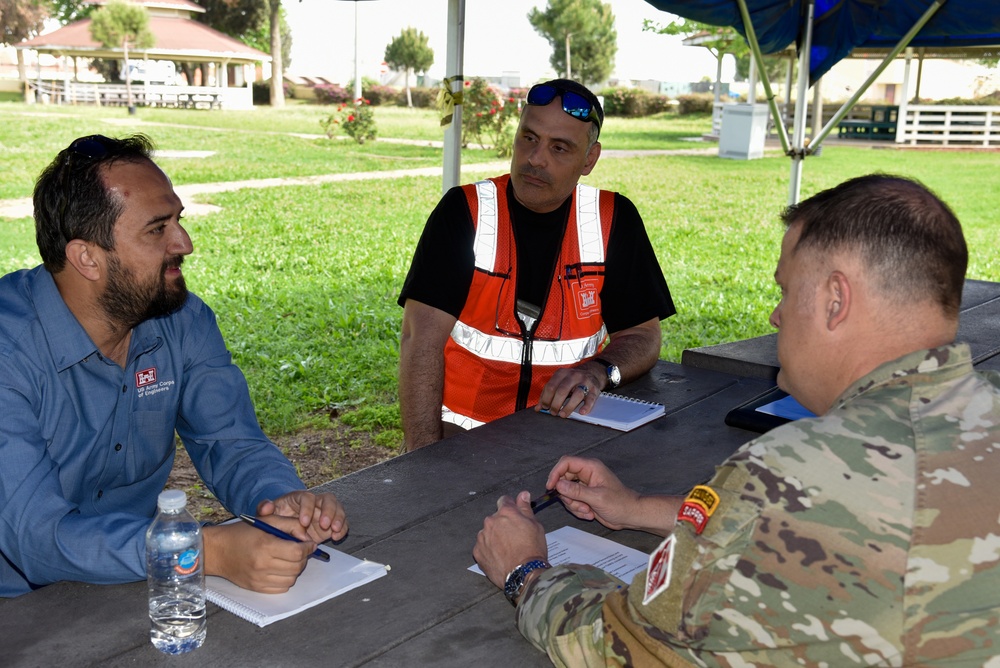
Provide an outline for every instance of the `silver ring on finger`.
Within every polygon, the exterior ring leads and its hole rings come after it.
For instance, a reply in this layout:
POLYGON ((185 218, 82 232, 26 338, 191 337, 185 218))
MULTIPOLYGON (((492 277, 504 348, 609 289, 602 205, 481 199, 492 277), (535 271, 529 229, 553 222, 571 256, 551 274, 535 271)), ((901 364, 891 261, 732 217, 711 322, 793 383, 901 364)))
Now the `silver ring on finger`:
POLYGON ((589 389, 586 385, 582 384, 581 384, 577 386, 577 390, 578 389, 582 391, 585 397, 589 394, 589 389))

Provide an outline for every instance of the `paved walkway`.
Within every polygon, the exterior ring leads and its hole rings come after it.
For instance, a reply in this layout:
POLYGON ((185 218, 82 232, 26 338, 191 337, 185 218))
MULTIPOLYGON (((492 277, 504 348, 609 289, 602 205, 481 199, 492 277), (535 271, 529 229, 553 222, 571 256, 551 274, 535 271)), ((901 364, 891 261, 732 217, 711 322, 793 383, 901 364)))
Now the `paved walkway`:
MULTIPOLYGON (((415 176, 441 176, 444 170, 441 166, 407 169, 318 175, 312 176, 258 179, 212 183, 176 185, 175 190, 185 205, 185 213, 189 215, 201 215, 219 211, 220 207, 196 202, 197 195, 227 192, 248 188, 264 188, 365 180, 391 179, 415 176)), ((639 155, 710 155, 717 152, 717 146, 706 148, 668 150, 650 150, 634 151, 606 150, 602 152, 602 158, 616 158, 635 157, 639 155)), ((0 200, 0 217, 7 218, 32 217, 32 199, 26 198, 0 200)), ((463 164, 462 172, 487 171, 499 174, 509 170, 510 160, 463 164)), ((427 144, 427 141, 385 139, 386 142, 427 144)))

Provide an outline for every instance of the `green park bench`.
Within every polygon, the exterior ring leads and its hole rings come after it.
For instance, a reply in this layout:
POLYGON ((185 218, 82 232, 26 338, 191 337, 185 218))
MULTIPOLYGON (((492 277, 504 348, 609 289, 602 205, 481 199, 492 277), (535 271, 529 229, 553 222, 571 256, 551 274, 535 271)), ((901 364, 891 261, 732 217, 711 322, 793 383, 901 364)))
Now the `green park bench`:
POLYGON ((856 119, 842 120, 838 125, 838 137, 845 138, 887 140, 894 140, 896 135, 898 111, 898 106, 872 106, 869 120, 856 119))

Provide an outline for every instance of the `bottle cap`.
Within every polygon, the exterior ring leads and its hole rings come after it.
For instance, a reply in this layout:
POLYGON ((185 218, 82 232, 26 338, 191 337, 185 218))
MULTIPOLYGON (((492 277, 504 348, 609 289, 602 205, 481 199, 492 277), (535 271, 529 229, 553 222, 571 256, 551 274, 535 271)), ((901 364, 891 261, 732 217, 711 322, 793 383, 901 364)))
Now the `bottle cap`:
POLYGON ((186 493, 182 490, 165 490, 159 494, 157 502, 160 510, 178 510, 186 507, 186 493))

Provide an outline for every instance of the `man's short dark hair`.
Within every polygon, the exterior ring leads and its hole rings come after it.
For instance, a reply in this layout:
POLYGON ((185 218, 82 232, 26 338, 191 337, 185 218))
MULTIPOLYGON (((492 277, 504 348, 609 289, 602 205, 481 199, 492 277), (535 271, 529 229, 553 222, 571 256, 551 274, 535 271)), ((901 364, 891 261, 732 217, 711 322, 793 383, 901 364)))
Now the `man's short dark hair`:
POLYGON ((852 179, 788 208, 782 217, 786 225, 801 224, 802 228, 795 250, 808 249, 826 254, 841 251, 856 252, 872 275, 881 294, 903 304, 932 299, 951 317, 958 317, 968 260, 968 251, 960 223, 950 208, 931 191, 918 181, 892 175, 874 174, 852 179))
POLYGON ((118 162, 137 162, 151 159, 153 148, 151 140, 141 133, 120 140, 99 135, 93 135, 79 138, 58 154, 54 161, 45 168, 36 182, 33 197, 36 240, 43 263, 50 272, 57 273, 64 268, 66 260, 65 247, 70 240, 79 239, 94 243, 106 250, 114 250, 114 225, 120 215, 124 203, 112 197, 105 186, 102 175, 105 167, 118 162))

